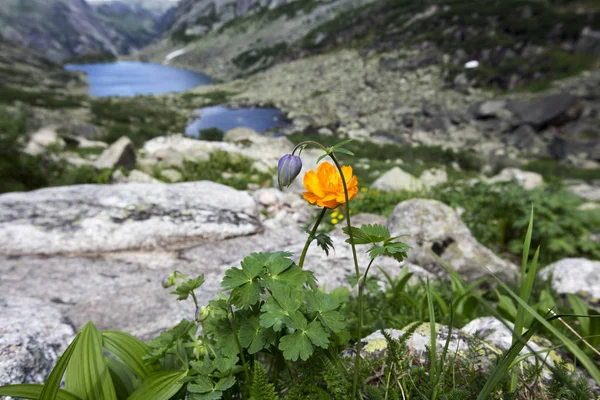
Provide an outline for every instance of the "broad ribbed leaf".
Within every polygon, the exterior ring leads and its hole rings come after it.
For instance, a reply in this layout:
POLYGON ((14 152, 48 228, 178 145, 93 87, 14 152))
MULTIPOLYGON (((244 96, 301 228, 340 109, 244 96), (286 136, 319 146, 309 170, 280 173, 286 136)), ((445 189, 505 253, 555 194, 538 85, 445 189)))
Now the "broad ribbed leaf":
MULTIPOLYGON (((0 396, 8 396, 26 399, 35 399, 33 400, 41 399, 42 391, 44 386, 40 384, 18 384, 14 385, 9 385, 0 387, 0 396)), ((64 390, 58 389, 54 398, 52 399, 61 400, 81 400, 79 397, 64 390)))
POLYGON ((127 400, 168 400, 178 392, 183 386, 182 378, 186 377, 187 371, 166 371, 164 372, 159 372, 149 376, 142 384, 127 400))
POLYGON ((140 378, 135 375, 125 364, 118 360, 108 357, 104 357, 111 376, 117 397, 120 399, 125 399, 131 395, 137 388, 141 382, 140 378))
POLYGON ((84 327, 79 334, 80 338, 78 343, 74 350, 66 370, 65 381, 66 390, 86 400, 117 400, 114 386, 108 369, 105 360, 102 347, 102 336, 95 326, 89 321, 84 327))
POLYGON ((74 350, 76 348, 80 338, 80 334, 78 334, 63 353, 58 360, 47 379, 39 396, 39 400, 55 400, 61 381, 74 350))
POLYGON ((127 333, 118 331, 105 331, 102 333, 103 343, 103 347, 118 358, 134 372, 139 377, 144 380, 150 375, 160 370, 160 366, 157 362, 150 364, 144 363, 144 357, 149 354, 149 347, 143 342, 127 333))

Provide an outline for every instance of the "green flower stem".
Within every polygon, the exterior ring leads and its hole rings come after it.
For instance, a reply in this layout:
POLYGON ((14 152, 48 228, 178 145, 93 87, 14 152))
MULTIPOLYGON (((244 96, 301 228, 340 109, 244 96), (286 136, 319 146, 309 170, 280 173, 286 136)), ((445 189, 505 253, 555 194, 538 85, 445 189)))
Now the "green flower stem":
MULTIPOLYGON (((361 276, 359 268, 356 250, 353 238, 349 202, 349 194, 345 178, 341 167, 337 159, 331 150, 317 142, 313 141, 304 141, 295 146, 291 154, 295 154, 296 150, 310 144, 320 148, 326 152, 335 164, 341 177, 344 191, 346 208, 345 206, 346 221, 348 228, 348 233, 352 250, 356 276, 357 280, 359 280, 361 276)), ((363 307, 363 290, 364 283, 359 286, 358 301, 359 301, 358 332, 357 352, 355 362, 355 370, 353 382, 353 398, 357 398, 358 383, 360 372, 361 333, 362 329, 363 307)))
POLYGON ((233 311, 232 307, 230 306, 231 317, 230 321, 234 335, 234 337, 242 362, 245 374, 248 384, 250 383, 250 378, 249 373, 248 366, 246 362, 242 347, 239 340, 238 330, 233 311))
POLYGON ((195 305, 195 310, 199 309, 198 308, 198 302, 195 294, 193 290, 191 291, 190 292, 190 293, 192 297, 193 301, 195 305))
POLYGON ((314 239, 317 229, 323 218, 327 210, 328 209, 324 207, 321 212, 315 224, 314 225, 312 230, 306 242, 301 254, 298 266, 302 269, 304 264, 305 259, 308 249, 310 245, 314 239))

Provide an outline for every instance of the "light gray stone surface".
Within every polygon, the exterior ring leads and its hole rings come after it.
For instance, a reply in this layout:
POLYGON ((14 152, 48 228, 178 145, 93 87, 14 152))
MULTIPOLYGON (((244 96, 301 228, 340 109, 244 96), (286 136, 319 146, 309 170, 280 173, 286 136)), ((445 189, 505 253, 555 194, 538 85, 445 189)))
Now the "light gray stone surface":
POLYGON ((209 239, 216 240, 229 237, 253 234, 261 230, 256 204, 248 193, 237 191, 229 187, 208 181, 166 185, 144 184, 100 185, 85 185, 51 188, 24 193, 11 193, 0 196, 0 254, 15 255, 106 252, 121 250, 162 248, 181 244, 198 239, 209 239))
POLYGON ((546 267, 539 272, 539 276, 543 279, 549 279, 551 276, 551 287, 559 294, 564 295, 570 293, 577 293, 586 299, 595 309, 600 309, 600 261, 595 261, 582 258, 566 258, 551 264, 546 267))
POLYGON ((527 171, 523 171, 519 169, 515 168, 505 168, 497 175, 487 180, 488 183, 493 184, 505 182, 513 182, 517 183, 525 189, 528 190, 532 190, 539 187, 543 185, 544 181, 542 175, 534 172, 527 171))
POLYGON ((513 279, 518 270, 517 266, 496 256, 493 252, 477 242, 467 227, 460 219, 455 210, 438 201, 425 199, 411 199, 397 205, 387 222, 387 227, 393 235, 407 235, 405 239, 413 248, 408 255, 408 260, 436 274, 444 276, 446 271, 440 265, 444 265, 456 271, 467 281, 473 281, 488 275, 488 270, 505 279, 513 279))
POLYGON ((66 323, 60 312, 53 306, 42 300, 23 296, 18 293, 13 296, 3 291, 0 300, 0 385, 22 383, 43 383, 55 364, 59 355, 65 350, 75 333, 71 325, 66 323))

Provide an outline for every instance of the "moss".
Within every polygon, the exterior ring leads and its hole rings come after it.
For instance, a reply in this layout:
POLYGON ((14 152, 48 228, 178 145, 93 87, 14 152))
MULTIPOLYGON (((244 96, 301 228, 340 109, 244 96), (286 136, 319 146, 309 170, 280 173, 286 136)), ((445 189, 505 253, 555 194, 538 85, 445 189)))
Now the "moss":
POLYGON ((2 84, 0 84, 0 103, 11 104, 18 101, 33 106, 42 107, 51 109, 74 108, 81 107, 86 97, 82 96, 67 94, 55 91, 45 90, 26 90, 2 84))

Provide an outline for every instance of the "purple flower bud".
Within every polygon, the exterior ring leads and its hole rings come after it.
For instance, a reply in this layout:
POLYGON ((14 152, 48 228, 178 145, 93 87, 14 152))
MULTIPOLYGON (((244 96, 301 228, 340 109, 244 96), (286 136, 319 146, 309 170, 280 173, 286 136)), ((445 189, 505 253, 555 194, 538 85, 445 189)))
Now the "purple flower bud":
POLYGON ((302 162, 300 157, 289 154, 286 154, 279 160, 278 165, 278 181, 279 187, 289 187, 294 180, 298 175, 302 168, 302 162))

